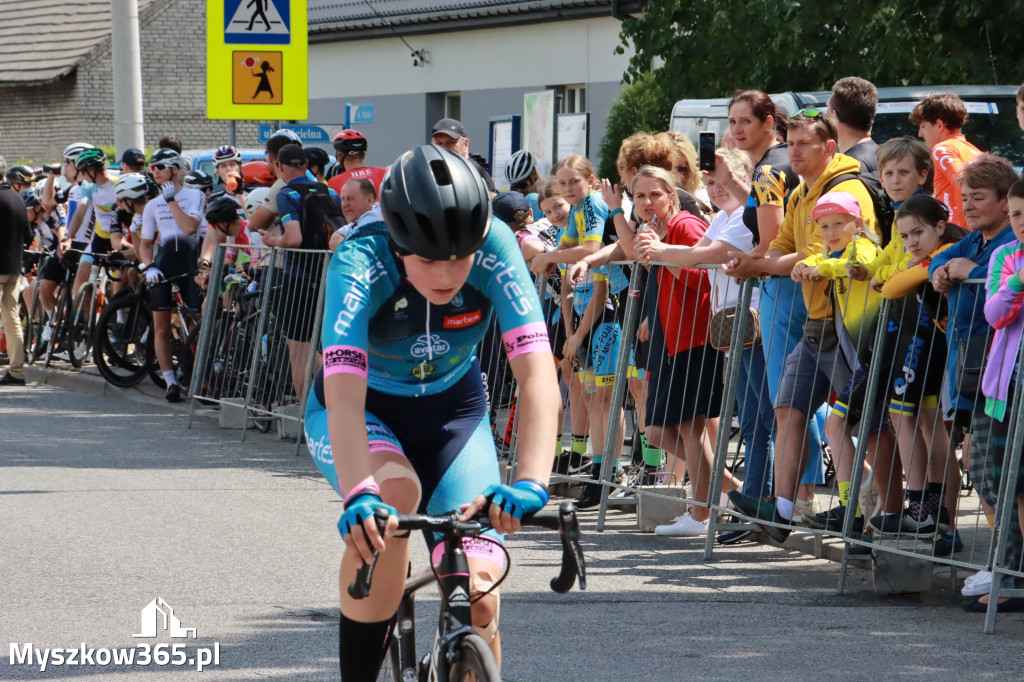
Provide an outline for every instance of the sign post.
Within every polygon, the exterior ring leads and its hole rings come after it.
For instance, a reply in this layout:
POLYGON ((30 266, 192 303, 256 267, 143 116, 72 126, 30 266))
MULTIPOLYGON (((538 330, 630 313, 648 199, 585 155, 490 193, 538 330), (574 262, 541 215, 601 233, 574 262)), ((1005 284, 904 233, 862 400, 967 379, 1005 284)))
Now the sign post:
POLYGON ((308 117, 308 53, 306 0, 207 0, 207 117, 211 119, 238 119, 301 120, 308 117))

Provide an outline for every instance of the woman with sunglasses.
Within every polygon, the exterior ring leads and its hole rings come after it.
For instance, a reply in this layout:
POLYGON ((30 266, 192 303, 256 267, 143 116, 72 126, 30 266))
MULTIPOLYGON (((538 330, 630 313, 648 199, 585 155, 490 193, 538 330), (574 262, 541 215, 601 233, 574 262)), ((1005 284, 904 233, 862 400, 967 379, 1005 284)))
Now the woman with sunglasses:
MULTIPOLYGON (((176 378, 169 342, 171 312, 173 305, 170 285, 159 280, 185 274, 194 274, 196 269, 197 232, 201 221, 205 201, 201 191, 183 187, 186 173, 184 160, 177 151, 161 147, 150 158, 150 169, 156 182, 160 187, 160 195, 148 202, 144 210, 139 255, 144 265, 147 279, 151 284, 150 299, 154 322, 154 351, 167 384, 166 399, 170 402, 178 402, 181 398, 181 391, 176 378)), ((189 278, 177 281, 187 302, 194 308, 198 308, 198 291, 189 278)))

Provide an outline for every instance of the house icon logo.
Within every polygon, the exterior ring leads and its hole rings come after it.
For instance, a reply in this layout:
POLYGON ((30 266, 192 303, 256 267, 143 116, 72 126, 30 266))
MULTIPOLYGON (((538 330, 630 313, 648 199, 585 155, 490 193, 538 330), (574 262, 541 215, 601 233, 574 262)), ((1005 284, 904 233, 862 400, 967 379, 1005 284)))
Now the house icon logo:
POLYGON ((141 633, 132 635, 137 638, 157 638, 159 630, 167 630, 171 638, 186 638, 191 634, 192 639, 197 637, 196 628, 183 628, 179 620, 173 613, 173 609, 163 598, 158 596, 141 610, 141 633))

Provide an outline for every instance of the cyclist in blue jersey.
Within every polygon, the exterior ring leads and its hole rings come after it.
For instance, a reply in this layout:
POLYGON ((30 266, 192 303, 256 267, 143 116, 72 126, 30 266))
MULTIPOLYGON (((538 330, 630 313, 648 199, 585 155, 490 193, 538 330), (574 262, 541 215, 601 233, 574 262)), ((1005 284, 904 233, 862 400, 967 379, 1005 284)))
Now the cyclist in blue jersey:
MULTIPOLYGON (((429 144, 401 155, 380 187, 383 221, 358 227, 337 249, 329 266, 323 329, 323 364, 307 403, 306 438, 315 463, 346 503, 337 526, 346 544, 340 572, 341 604, 339 659, 343 680, 375 680, 384 656, 407 572, 409 536, 396 536, 397 519, 393 515, 382 538, 373 521, 374 510, 383 507, 391 513, 439 513, 462 507, 465 519, 486 508, 496 530, 488 538, 465 542, 471 575, 473 624, 500 660, 497 593, 484 594, 500 579, 505 564, 500 535, 519 531, 521 516, 544 506, 560 397, 540 302, 511 230, 491 216, 488 189, 468 159, 429 144), (520 389, 519 458, 515 485, 501 485, 476 350, 488 327, 492 311, 497 317, 510 363, 520 389), (374 550, 381 550, 369 599, 353 600, 345 588, 374 550)), ((440 555, 436 537, 426 534, 435 562, 440 555)))

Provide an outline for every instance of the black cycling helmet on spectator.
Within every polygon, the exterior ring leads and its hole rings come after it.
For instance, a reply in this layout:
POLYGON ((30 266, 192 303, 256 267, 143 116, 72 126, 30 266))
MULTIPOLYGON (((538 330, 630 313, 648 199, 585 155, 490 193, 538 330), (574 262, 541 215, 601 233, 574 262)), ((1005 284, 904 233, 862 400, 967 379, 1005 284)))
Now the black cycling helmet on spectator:
POLYGON ((222 196, 211 201, 206 210, 205 215, 207 222, 211 224, 220 223, 231 223, 240 218, 239 213, 239 204, 233 199, 226 196, 222 196))
POLYGON ((480 248, 489 230, 491 222, 491 209, 489 192, 479 173, 466 158, 434 145, 422 145, 402 154, 391 167, 380 188, 380 200, 382 215, 391 237, 400 252, 411 253, 430 260, 454 260, 471 255, 480 248))
POLYGON ((316 166, 321 172, 325 171, 327 166, 331 160, 326 151, 318 147, 311 146, 302 148, 309 167, 310 166, 316 166))
POLYGON ((173 166, 179 168, 184 168, 184 160, 178 152, 170 148, 160 148, 153 153, 149 160, 149 165, 163 164, 167 166, 173 166))
POLYGON ((36 173, 30 167, 23 165, 16 165, 8 168, 5 177, 10 181, 17 182, 23 184, 30 184, 34 182, 36 178, 36 173))
POLYGON ((516 152, 510 157, 505 168, 506 179, 512 185, 529 179, 535 168, 535 161, 533 155, 528 151, 524 149, 516 152))
POLYGON ((26 189, 21 191, 20 195, 27 208, 31 208, 39 205, 39 201, 33 189, 26 189))
POLYGON ((82 171, 87 168, 105 166, 107 159, 106 155, 101 149, 95 148, 82 150, 74 160, 76 170, 82 171))
POLYGON ((213 177, 207 172, 200 170, 192 170, 183 178, 183 187, 190 189, 205 190, 213 188, 214 184, 213 177))
POLYGON ((336 151, 346 154, 358 154, 367 152, 368 144, 366 138, 360 133, 353 129, 347 129, 336 135, 333 141, 333 145, 336 151))

